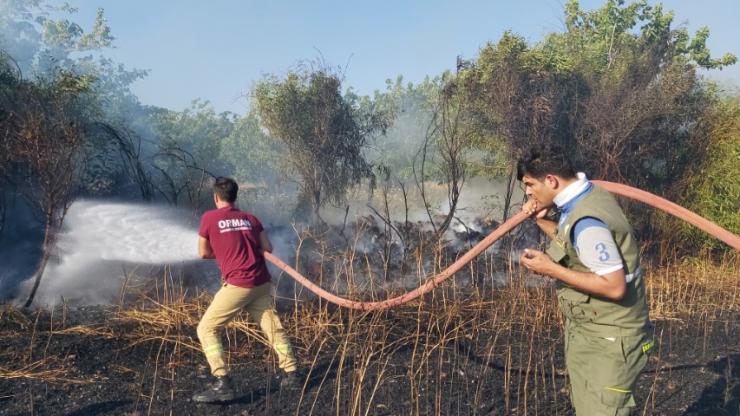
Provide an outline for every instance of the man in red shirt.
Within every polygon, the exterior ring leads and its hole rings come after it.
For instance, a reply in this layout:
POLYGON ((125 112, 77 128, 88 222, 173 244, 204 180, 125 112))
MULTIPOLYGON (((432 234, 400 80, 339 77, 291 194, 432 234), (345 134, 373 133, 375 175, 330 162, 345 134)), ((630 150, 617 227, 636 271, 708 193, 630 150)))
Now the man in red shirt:
POLYGON ((222 274, 222 285, 198 325, 197 332, 212 373, 217 379, 204 391, 193 396, 195 402, 220 402, 234 399, 234 391, 228 375, 221 338, 222 328, 245 307, 249 315, 258 322, 267 339, 277 354, 279 367, 284 371, 282 386, 293 386, 298 383, 297 366, 290 344, 273 305, 271 277, 265 263, 263 251, 272 252, 272 246, 259 220, 255 216, 234 207, 238 191, 238 184, 231 178, 218 177, 214 184, 214 202, 217 209, 206 212, 202 217, 199 232, 199 256, 205 259, 216 259, 222 274))

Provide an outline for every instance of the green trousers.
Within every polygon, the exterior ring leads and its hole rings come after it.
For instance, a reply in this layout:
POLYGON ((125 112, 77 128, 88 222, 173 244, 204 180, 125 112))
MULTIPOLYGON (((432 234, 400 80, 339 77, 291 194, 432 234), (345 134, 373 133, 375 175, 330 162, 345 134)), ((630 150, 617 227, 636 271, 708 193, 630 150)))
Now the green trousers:
POLYGON ((242 288, 224 283, 213 299, 203 316, 197 328, 197 333, 213 375, 222 377, 228 373, 221 337, 222 328, 235 317, 243 307, 251 317, 259 324, 269 343, 277 354, 279 367, 288 372, 295 371, 297 367, 292 349, 278 316, 273 306, 273 298, 271 294, 272 284, 268 282, 254 288, 242 288))
POLYGON ((631 336, 609 337, 608 338, 586 335, 571 330, 566 332, 565 356, 571 387, 571 400, 577 416, 628 416, 631 408, 635 406, 633 392, 638 376, 646 364, 648 351, 653 347, 652 334, 648 333, 631 336))

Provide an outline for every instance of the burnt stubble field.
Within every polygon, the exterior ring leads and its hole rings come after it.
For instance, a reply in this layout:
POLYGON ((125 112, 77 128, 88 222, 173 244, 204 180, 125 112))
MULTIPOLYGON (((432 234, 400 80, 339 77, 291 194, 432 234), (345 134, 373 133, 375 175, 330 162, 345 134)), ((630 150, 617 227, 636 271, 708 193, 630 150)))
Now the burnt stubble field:
MULTIPOLYGON (((422 299, 394 309, 372 312, 351 311, 315 300, 278 298, 278 308, 307 376, 300 389, 282 390, 275 380, 276 365, 273 354, 264 346, 259 329, 242 314, 229 326, 224 338, 239 397, 228 404, 194 404, 189 397, 211 380, 194 332, 199 318, 210 300, 210 294, 189 295, 176 281, 123 297, 119 305, 78 307, 59 306, 51 310, 24 310, 5 305, 0 325, 0 415, 265 415, 572 415, 563 358, 561 322, 551 286, 523 284, 528 279, 514 271, 508 285, 458 284, 459 279, 444 285, 422 299)), ((715 261, 670 264, 652 268, 647 280, 657 345, 638 383, 636 415, 737 415, 740 404, 740 346, 737 259, 730 257, 715 261)), ((396 294, 391 290, 374 293, 378 299, 396 294)))

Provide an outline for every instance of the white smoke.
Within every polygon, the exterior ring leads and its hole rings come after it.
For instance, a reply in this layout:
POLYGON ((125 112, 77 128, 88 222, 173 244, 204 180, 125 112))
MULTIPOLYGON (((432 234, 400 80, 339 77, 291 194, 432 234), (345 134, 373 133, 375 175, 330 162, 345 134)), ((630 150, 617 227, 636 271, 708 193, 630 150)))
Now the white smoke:
MULTIPOLYGON (((53 257, 46 269, 35 299, 38 305, 50 306, 65 301, 81 304, 110 303, 119 295, 123 283, 130 275, 162 277, 161 273, 164 266, 196 273, 200 282, 218 282, 218 269, 213 261, 199 261, 197 254, 197 232, 194 215, 190 212, 166 206, 79 200, 75 202, 69 211, 53 257)), ((499 190, 502 184, 482 181, 469 181, 463 191, 456 216, 446 237, 451 244, 460 246, 460 250, 467 249, 474 243, 465 238, 468 229, 480 232, 482 227, 475 220, 482 217, 498 217, 499 213, 491 209, 484 197, 499 190)), ((274 254, 286 260, 294 257, 297 249, 296 240, 300 231, 286 225, 274 227, 264 224, 274 247, 274 254)), ((365 202, 355 204, 349 212, 332 212, 326 217, 340 223, 346 219, 351 223, 362 216, 371 217, 365 202)), ((353 238, 358 252, 370 255, 379 252, 381 248, 372 232, 365 238, 353 238)), ((282 295, 292 297, 296 286, 275 268, 270 268, 282 295)), ((399 282, 383 282, 382 286, 395 287, 416 287, 419 283, 419 276, 407 276, 399 282)), ((444 215, 444 194, 435 192, 436 214, 444 215)), ((391 212, 393 220, 399 220, 405 216, 397 204, 391 212)), ((19 293, 28 293, 32 282, 30 278, 19 293)), ((488 254, 498 251, 500 245, 496 244, 487 250, 488 254)), ((426 259, 424 271, 433 269, 426 259)), ((494 281, 500 281, 502 276, 491 276, 494 281)), ((393 258, 400 258, 402 253, 394 252, 393 258)), ((417 215, 419 220, 425 219, 425 213, 417 215)), ((418 220, 411 212, 410 221, 418 220)), ((410 206, 419 207, 415 199, 410 206)), ((400 241, 395 242, 400 251, 400 241)))

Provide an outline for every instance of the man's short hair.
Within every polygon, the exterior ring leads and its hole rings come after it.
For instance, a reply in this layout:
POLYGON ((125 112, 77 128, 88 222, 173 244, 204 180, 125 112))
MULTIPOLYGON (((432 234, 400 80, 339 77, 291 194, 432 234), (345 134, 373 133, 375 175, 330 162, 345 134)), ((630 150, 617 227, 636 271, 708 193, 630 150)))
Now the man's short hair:
POLYGON ((564 148, 556 144, 546 144, 544 145, 534 145, 524 152, 517 162, 517 178, 521 181, 523 176, 527 175, 540 180, 550 173, 564 178, 572 178, 576 176, 576 172, 572 161, 568 156, 564 148))
POLYGON ((234 179, 226 177, 216 177, 213 187, 214 193, 222 200, 231 203, 235 202, 237 198, 238 188, 238 184, 234 179))

